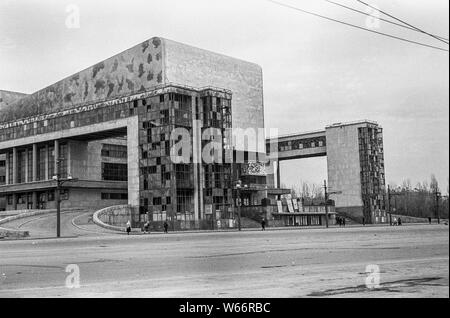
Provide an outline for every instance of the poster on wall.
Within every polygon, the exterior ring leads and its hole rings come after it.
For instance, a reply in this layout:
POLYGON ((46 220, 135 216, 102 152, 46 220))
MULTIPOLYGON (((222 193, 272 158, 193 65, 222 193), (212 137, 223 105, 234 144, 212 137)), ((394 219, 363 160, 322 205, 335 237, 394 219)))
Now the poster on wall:
POLYGON ((282 202, 283 201, 279 200, 277 202, 278 209, 278 213, 283 213, 282 202))
POLYGON ((293 199, 292 201, 295 212, 299 212, 299 208, 297 199, 293 199))
POLYGON ((293 205, 292 200, 287 200, 287 202, 289 213, 295 213, 293 205))
POLYGON ((206 206, 205 204, 205 214, 208 215, 212 215, 213 213, 213 208, 211 204, 207 204, 206 206))

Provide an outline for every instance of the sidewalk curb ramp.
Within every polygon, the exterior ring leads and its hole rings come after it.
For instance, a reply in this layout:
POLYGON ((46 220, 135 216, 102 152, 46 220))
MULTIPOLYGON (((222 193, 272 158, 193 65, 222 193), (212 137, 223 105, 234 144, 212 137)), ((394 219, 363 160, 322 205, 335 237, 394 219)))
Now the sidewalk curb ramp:
MULTIPOLYGON (((18 212, 18 214, 4 218, 0 219, 0 238, 14 237, 15 238, 24 238, 30 236, 29 231, 25 231, 3 227, 1 225, 20 219, 47 214, 56 213, 56 209, 52 209, 48 210, 23 210, 23 212, 18 212)), ((77 211, 80 209, 65 209, 60 212, 66 212, 77 211)))

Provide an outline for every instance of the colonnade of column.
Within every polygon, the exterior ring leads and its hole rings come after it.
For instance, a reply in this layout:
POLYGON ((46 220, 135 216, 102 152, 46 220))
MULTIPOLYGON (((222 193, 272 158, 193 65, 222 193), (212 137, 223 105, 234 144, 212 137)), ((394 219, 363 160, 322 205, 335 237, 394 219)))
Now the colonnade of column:
MULTIPOLYGON (((27 148, 25 152, 25 173, 24 175, 25 183, 30 183, 40 181, 38 178, 38 145, 33 143, 31 148, 27 148), (32 152, 32 162, 29 162, 28 150, 32 152), (31 169, 29 169, 29 165, 31 165, 31 169)), ((19 148, 15 147, 10 152, 7 152, 5 167, 6 173, 6 185, 10 185, 19 184, 18 175, 18 170, 19 166, 18 159, 19 148), (11 169, 13 174, 9 173, 11 169), (12 159, 8 158, 12 155, 12 159), (12 168, 10 166, 12 163, 12 168)), ((44 180, 49 180, 58 173, 58 165, 57 161, 60 155, 59 152, 59 140, 53 141, 54 147, 53 165, 54 169, 53 173, 49 174, 49 154, 48 150, 49 146, 47 143, 45 146, 45 154, 44 158, 45 164, 44 180)), ((32 194, 32 209, 38 209, 38 194, 35 190, 32 194)), ((12 192, 12 207, 15 211, 17 208, 17 194, 12 192)))

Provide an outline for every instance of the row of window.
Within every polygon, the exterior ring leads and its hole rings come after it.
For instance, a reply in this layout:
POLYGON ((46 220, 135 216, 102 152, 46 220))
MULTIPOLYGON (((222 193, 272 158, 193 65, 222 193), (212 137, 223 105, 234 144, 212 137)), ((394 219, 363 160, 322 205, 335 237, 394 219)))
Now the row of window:
MULTIPOLYGON (((280 142, 279 145, 279 151, 301 150, 302 149, 309 148, 324 147, 326 144, 325 140, 314 139, 312 140, 290 141, 284 142, 280 142)), ((268 152, 270 148, 270 145, 267 146, 268 152)))
POLYGON ((101 199, 104 200, 127 200, 128 198, 128 193, 101 193, 101 199))
POLYGON ((103 157, 120 158, 127 158, 127 146, 111 144, 103 144, 102 147, 101 154, 103 157))
MULTIPOLYGON (((38 203, 52 202, 55 201, 55 193, 54 189, 49 191, 39 193, 38 199, 38 203)), ((23 193, 21 194, 17 194, 16 197, 16 204, 31 204, 32 202, 32 193, 23 193)), ((60 192, 60 199, 63 200, 69 200, 69 190, 67 189, 61 189, 60 192)), ((7 204, 9 205, 13 205, 14 197, 13 195, 8 195, 7 198, 7 204)))
POLYGON ((22 126, 0 129, 0 141, 15 139, 20 138, 57 131, 104 122, 127 117, 131 115, 129 108, 130 108, 130 103, 125 103, 96 109, 97 110, 83 112, 79 113, 45 120, 22 126))
POLYGON ((113 163, 102 163, 102 180, 109 181, 127 181, 128 179, 128 173, 127 164, 113 163))

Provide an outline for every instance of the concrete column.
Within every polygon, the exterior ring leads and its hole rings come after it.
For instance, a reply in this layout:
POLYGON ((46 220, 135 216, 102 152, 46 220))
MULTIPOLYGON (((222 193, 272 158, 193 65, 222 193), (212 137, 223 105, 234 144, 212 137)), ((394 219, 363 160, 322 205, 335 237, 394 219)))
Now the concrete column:
POLYGON ((277 175, 277 188, 280 189, 281 189, 281 180, 280 165, 280 161, 276 161, 277 173, 276 171, 277 175))
POLYGON ((13 149, 13 184, 17 184, 17 153, 17 149, 15 146, 13 149))
POLYGON ((200 183, 201 158, 201 154, 199 150, 201 147, 201 121, 196 119, 196 96, 192 96, 192 102, 191 106, 192 108, 193 130, 192 136, 193 156, 194 190, 194 220, 197 221, 201 219, 200 196, 203 196, 203 189, 200 183))
POLYGON ((38 199, 37 192, 33 192, 32 195, 32 209, 36 209, 34 210, 38 209, 38 199))
MULTIPOLYGON (((203 192, 204 188, 203 187, 205 183, 205 172, 203 168, 203 164, 200 164, 198 165, 199 169, 199 206, 200 220, 206 219, 205 218, 205 211, 204 206, 205 208, 203 192)), ((199 151, 201 152, 201 147, 199 147, 199 151)))
POLYGON ((138 208, 140 205, 140 189, 139 166, 139 125, 138 116, 128 118, 127 129, 127 154, 128 176, 128 203, 131 207, 138 208))
POLYGON ((10 184, 9 175, 9 159, 10 153, 8 152, 6 152, 5 171, 6 169, 5 184, 10 184))
POLYGON ((26 148, 24 153, 25 159, 25 183, 29 182, 30 180, 29 181, 30 176, 28 174, 28 168, 30 163, 28 161, 28 150, 29 152, 28 148, 26 148))
POLYGON ((17 194, 13 194, 12 197, 13 202, 12 203, 13 210, 17 210, 17 194))
POLYGON ((72 172, 71 157, 71 142, 67 142, 67 160, 66 158, 67 166, 67 174, 69 177, 69 175, 73 176, 72 172))
POLYGON ((32 182, 36 182, 37 180, 37 144, 33 144, 32 152, 32 182))
MULTIPOLYGON (((58 161, 60 156, 59 153, 59 140, 55 140, 54 143, 54 175, 57 175, 59 173, 58 168, 58 161)), ((61 162, 60 164, 62 164, 61 162)))
POLYGON ((48 150, 49 148, 47 144, 45 147, 45 157, 44 155, 45 161, 45 171, 44 178, 45 180, 49 180, 49 175, 48 171, 49 165, 49 155, 48 150))

